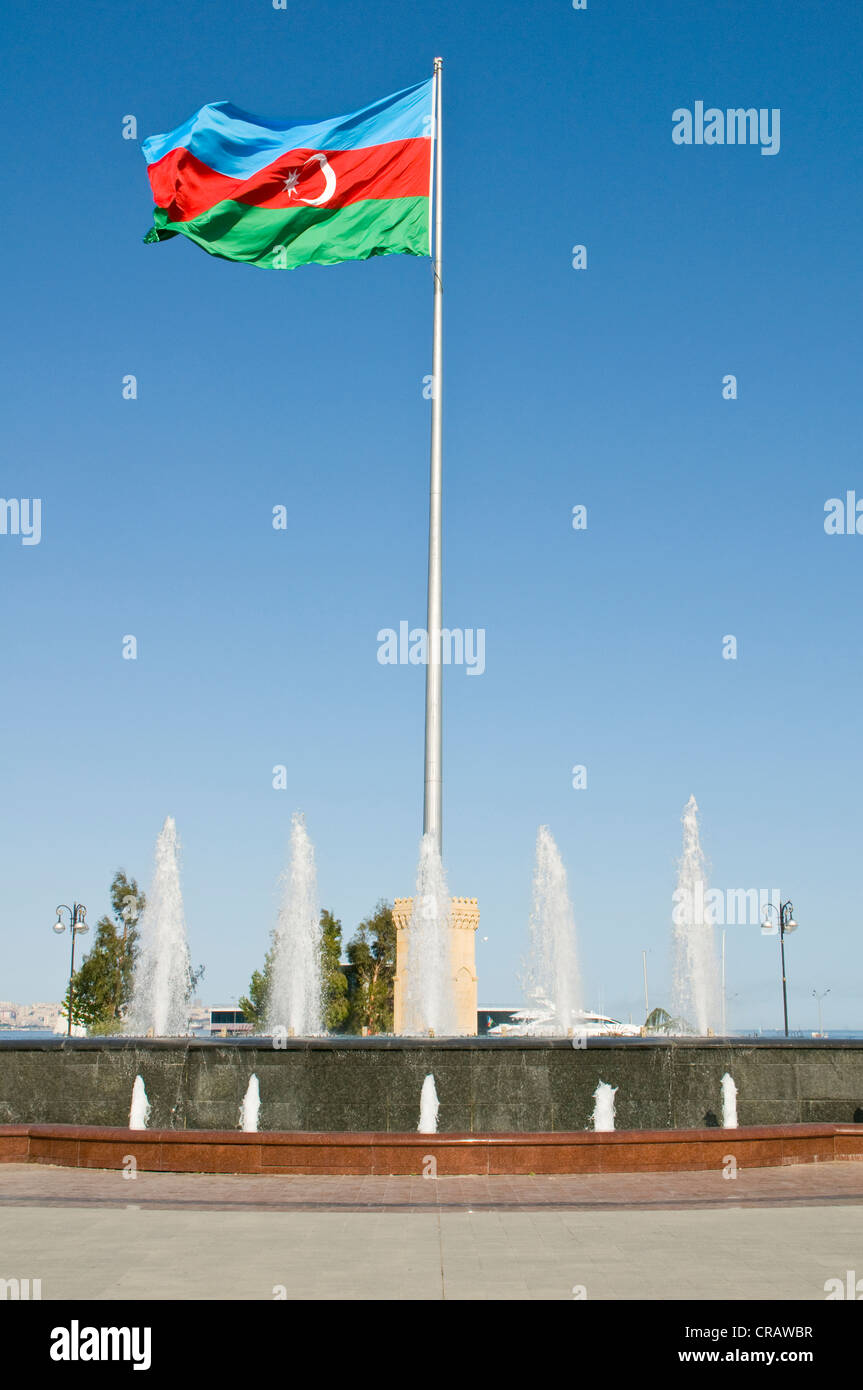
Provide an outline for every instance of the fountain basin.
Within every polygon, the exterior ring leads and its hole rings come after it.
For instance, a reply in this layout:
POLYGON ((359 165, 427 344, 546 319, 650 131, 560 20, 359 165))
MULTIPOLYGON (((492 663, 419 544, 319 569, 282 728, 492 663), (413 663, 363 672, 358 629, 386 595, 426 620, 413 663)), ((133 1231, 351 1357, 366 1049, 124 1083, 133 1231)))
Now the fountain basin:
POLYGON ((141 1170, 232 1174, 289 1175, 539 1175, 714 1170, 727 1173, 729 1156, 742 1168, 776 1166, 843 1159, 863 1161, 863 1124, 753 1127, 745 1131, 701 1130, 550 1134, 249 1133, 234 1131, 143 1131, 118 1128, 65 1125, 0 1126, 0 1162, 31 1162, 73 1167, 128 1170, 130 1156, 141 1170))
POLYGON ((290 1039, 278 1049, 265 1039, 207 1040, 129 1038, 0 1040, 0 1124, 127 1126, 134 1078, 141 1075, 151 1107, 149 1124, 158 1131, 234 1131, 252 1073, 259 1077, 261 1132, 416 1133, 419 1098, 425 1076, 433 1072, 439 1103, 438 1134, 569 1134, 590 1129, 599 1080, 616 1087, 615 1121, 619 1131, 709 1129, 721 1125, 723 1073, 735 1077, 739 1125, 851 1124, 863 1120, 863 1042, 857 1040, 591 1039, 578 1049, 565 1040, 518 1038, 407 1039, 392 1037, 362 1038, 290 1039))

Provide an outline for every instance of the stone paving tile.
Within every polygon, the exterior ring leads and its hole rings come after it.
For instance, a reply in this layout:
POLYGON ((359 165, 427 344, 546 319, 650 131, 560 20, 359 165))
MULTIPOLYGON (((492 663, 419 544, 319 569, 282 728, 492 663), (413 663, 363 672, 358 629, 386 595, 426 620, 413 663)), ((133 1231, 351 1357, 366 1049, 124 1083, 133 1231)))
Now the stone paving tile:
POLYGON ((44 1299, 271 1299, 279 1286, 290 1300, 475 1300, 572 1299, 574 1286, 585 1285, 589 1299, 824 1299, 824 1281, 859 1267, 863 1238, 863 1206, 857 1205, 695 1209, 680 1211, 631 1210, 547 1211, 500 1209, 472 1215, 464 1211, 240 1211, 146 1208, 135 1210, 91 1204, 86 1207, 9 1207, 2 1216, 0 1275, 41 1277, 44 1299))
POLYGON ((571 1300, 574 1286, 586 1285, 589 1298, 638 1299, 824 1299, 824 1281, 863 1266, 863 1164, 837 1162, 780 1169, 746 1170, 731 1184, 711 1173, 574 1177, 421 1179, 403 1178, 224 1177, 140 1172, 133 1182, 115 1172, 0 1164, 0 1277, 26 1273, 43 1279, 43 1298, 272 1299, 275 1286, 284 1286, 289 1300, 571 1300))
POLYGON ((0 1207, 28 1206, 51 1207, 103 1207, 186 1210, 391 1212, 519 1210, 524 1211, 680 1210, 779 1205, 863 1204, 863 1163, 836 1161, 776 1168, 739 1170, 736 1180, 726 1180, 717 1172, 536 1177, 460 1177, 429 1179, 409 1177, 230 1176, 139 1172, 134 1180, 125 1179, 119 1171, 73 1169, 27 1164, 0 1164, 0 1207))

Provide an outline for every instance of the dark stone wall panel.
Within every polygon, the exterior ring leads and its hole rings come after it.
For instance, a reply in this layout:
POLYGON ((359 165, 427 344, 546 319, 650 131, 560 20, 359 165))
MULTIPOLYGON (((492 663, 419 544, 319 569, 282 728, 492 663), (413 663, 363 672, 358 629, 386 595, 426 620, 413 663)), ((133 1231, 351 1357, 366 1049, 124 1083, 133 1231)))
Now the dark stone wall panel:
POLYGON ((263 1040, 217 1041, 99 1039, 28 1042, 0 1040, 0 1124, 45 1123, 126 1126, 135 1076, 141 1074, 152 1108, 152 1129, 237 1129, 241 1103, 253 1071, 260 1080, 263 1130, 412 1132, 417 1127, 422 1079, 433 1072, 440 1103, 440 1133, 571 1132, 590 1129, 595 1089, 601 1080, 616 1087, 616 1122, 619 1130, 705 1128, 721 1121, 721 1076, 729 1071, 738 1087, 738 1114, 742 1125, 853 1121, 863 1108, 863 1044, 849 1040, 732 1041, 720 1040, 596 1040, 579 1049, 564 1041, 509 1039, 424 1040, 337 1039, 291 1040, 278 1049, 263 1040))

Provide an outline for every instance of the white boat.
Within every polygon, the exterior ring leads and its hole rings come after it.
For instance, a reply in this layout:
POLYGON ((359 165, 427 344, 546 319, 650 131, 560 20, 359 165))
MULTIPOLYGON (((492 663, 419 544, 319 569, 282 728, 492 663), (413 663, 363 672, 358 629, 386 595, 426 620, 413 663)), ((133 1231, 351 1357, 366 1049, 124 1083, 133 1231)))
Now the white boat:
POLYGON ((640 1036, 641 1028, 637 1025, 623 1022, 606 1015, 580 1010, 575 1013, 570 1026, 564 1028, 551 1006, 515 1009, 508 1020, 500 1022, 487 1030, 487 1036, 564 1037, 568 1036, 607 1037, 640 1036))

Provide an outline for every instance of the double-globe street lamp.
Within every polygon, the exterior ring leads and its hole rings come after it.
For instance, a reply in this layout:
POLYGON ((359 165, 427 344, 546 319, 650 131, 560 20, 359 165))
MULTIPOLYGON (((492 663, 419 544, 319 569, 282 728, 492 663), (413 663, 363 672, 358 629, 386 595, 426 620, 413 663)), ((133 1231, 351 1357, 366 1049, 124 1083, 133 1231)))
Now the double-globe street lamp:
POLYGON ((70 906, 62 904, 56 908, 57 919, 53 925, 53 931, 59 935, 67 931, 67 926, 63 920, 63 912, 68 913, 69 917, 68 927, 72 936, 68 1011, 67 1036, 71 1037, 72 1025, 74 961, 75 955, 76 935, 86 933, 89 929, 86 919, 86 906, 77 903, 70 906))
POLYGON ((790 900, 784 902, 780 900, 779 907, 772 903, 768 904, 764 910, 765 919, 762 924, 762 930, 771 931, 778 926, 780 942, 781 966, 785 1036, 789 1037, 786 973, 784 947, 784 939, 785 935, 796 930, 798 925, 793 916, 793 906, 790 900), (776 913, 776 920, 772 917, 771 913, 776 913))

